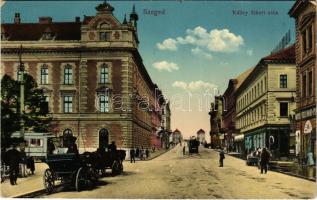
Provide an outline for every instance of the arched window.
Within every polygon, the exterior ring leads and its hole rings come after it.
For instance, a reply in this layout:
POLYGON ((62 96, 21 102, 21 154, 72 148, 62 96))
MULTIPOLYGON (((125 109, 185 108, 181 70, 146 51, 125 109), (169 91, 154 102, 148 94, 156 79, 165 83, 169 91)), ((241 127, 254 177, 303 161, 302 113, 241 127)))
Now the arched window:
POLYGON ((110 24, 105 22, 104 22, 100 24, 99 27, 101 29, 110 28, 110 24))
POLYGON ((109 143, 109 134, 107 129, 103 128, 99 131, 99 148, 107 148, 109 143))
POLYGON ((65 129, 63 132, 63 145, 64 147, 68 147, 71 142, 72 142, 72 138, 73 134, 71 129, 65 129))

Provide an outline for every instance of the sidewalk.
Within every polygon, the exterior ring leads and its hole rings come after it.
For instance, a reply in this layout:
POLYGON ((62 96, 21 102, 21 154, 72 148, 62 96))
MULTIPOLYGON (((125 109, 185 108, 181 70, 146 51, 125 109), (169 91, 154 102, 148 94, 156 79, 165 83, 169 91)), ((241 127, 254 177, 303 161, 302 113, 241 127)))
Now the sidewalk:
MULTIPOLYGON (((17 185, 11 185, 10 182, 9 178, 7 179, 0 185, 1 189, 1 197, 9 198, 18 197, 27 194, 39 191, 44 189, 43 178, 44 171, 48 168, 49 168, 47 164, 45 163, 35 163, 35 168, 36 170, 34 175, 29 175, 28 177, 24 178, 18 178, 17 183, 17 185)), ((154 152, 150 152, 150 157, 147 159, 143 161, 146 161, 151 160, 167 152, 174 148, 169 148, 171 149, 163 149, 157 150, 154 152)), ((128 163, 128 160, 124 161, 128 163)))
MULTIPOLYGON (((280 161, 276 161, 276 160, 274 161, 270 161, 271 171, 279 172, 280 173, 291 176, 304 179, 311 181, 316 182, 316 179, 314 178, 310 178, 306 176, 305 176, 292 172, 293 171, 286 167, 287 165, 289 168, 290 163, 295 164, 292 162, 280 161), (282 166, 284 167, 281 167, 282 166)), ((239 154, 235 152, 228 152, 224 151, 224 153, 230 156, 243 160, 245 160, 244 158, 240 158, 240 157, 236 155, 240 155, 239 154)), ((220 152, 220 149, 212 149, 218 152, 220 152)), ((253 166, 248 166, 251 167, 253 166)))
POLYGON ((34 175, 29 175, 28 177, 24 178, 18 178, 17 183, 17 185, 11 185, 9 179, 7 179, 0 185, 1 189, 1 197, 16 197, 20 196, 24 194, 31 193, 40 190, 44 189, 43 180, 43 176, 44 172, 48 167, 46 163, 35 163, 35 171, 34 175))

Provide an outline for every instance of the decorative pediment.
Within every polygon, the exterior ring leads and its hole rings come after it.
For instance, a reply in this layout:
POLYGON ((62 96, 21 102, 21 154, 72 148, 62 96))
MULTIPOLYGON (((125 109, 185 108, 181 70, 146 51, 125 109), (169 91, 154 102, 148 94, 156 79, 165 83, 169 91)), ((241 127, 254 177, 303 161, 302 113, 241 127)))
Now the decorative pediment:
POLYGON ((98 15, 91 20, 88 25, 89 29, 93 29, 97 30, 104 29, 112 29, 117 27, 121 25, 120 23, 113 15, 109 14, 105 14, 101 15, 98 15))

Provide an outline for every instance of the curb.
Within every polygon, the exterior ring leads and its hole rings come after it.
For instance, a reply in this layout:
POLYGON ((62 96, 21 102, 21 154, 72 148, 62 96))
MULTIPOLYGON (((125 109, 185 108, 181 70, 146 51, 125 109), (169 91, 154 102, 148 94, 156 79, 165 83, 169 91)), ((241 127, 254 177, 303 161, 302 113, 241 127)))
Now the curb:
MULTIPOLYGON (((166 151, 162 152, 162 153, 157 155, 153 157, 148 158, 150 159, 143 160, 139 160, 139 159, 135 161, 148 161, 153 160, 153 159, 158 157, 166 153, 175 148, 174 146, 173 148, 171 148, 166 151)), ((129 160, 131 159, 127 160, 125 161, 131 161, 129 160)))
POLYGON ((160 156, 166 153, 175 148, 175 147, 171 148, 170 148, 166 151, 153 157, 152 157, 149 159, 147 161, 151 160, 160 156))
POLYGON ((41 190, 37 190, 23 194, 15 195, 17 196, 9 197, 10 198, 33 198, 42 194, 45 194, 46 192, 46 190, 44 189, 39 189, 41 190))
MULTIPOLYGON (((286 172, 279 170, 272 169, 270 170, 278 173, 280 173, 291 176, 303 179, 314 182, 316 182, 316 179, 310 178, 296 174, 288 172, 286 172)), ((234 158, 241 159, 239 160, 244 160, 246 159, 239 158, 229 154, 225 152, 225 154, 234 158)), ((219 152, 219 150, 217 149, 212 149, 215 151, 219 152)))

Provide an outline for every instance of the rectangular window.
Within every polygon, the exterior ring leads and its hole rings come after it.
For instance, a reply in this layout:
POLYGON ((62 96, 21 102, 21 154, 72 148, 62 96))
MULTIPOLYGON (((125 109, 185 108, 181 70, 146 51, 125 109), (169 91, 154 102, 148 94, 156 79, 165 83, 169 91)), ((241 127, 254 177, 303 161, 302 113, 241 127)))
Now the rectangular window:
POLYGON ((100 83, 108 83, 109 79, 109 71, 108 66, 104 65, 103 65, 100 70, 100 83))
POLYGON ((42 67, 41 70, 41 81, 40 79, 41 84, 48 84, 48 68, 46 67, 42 67))
POLYGON ((110 32, 100 32, 100 40, 103 41, 110 41, 110 32))
POLYGON ((282 102, 280 104, 280 117, 288 117, 288 103, 282 102))
POLYGON ((308 31, 308 51, 311 51, 313 43, 313 31, 312 26, 313 25, 309 26, 308 31))
POLYGON ((306 97, 306 81, 307 83, 306 79, 306 75, 303 75, 302 78, 302 97, 306 97))
POLYGON ((287 75, 280 75, 280 88, 287 88, 287 75))
POLYGON ((267 90, 267 80, 265 76, 264 78, 264 92, 268 91, 267 90))
POLYGON ((63 98, 65 99, 63 99, 64 109, 64 113, 71 113, 73 112, 72 108, 73 102, 73 96, 69 95, 65 95, 63 98))
POLYGON ((66 67, 64 70, 64 84, 72 84, 72 78, 73 80, 72 74, 73 76, 72 69, 71 67, 66 67))
POLYGON ((302 33, 302 48, 304 55, 306 52, 306 48, 307 50, 306 43, 306 31, 305 29, 302 33))
POLYGON ((311 70, 308 75, 308 95, 311 96, 312 96, 313 90, 313 74, 311 70))
POLYGON ((30 147, 39 147, 43 146, 43 141, 40 139, 30 139, 30 147))
POLYGON ((109 112, 109 97, 106 95, 100 95, 99 98, 99 104, 100 112, 109 112))

